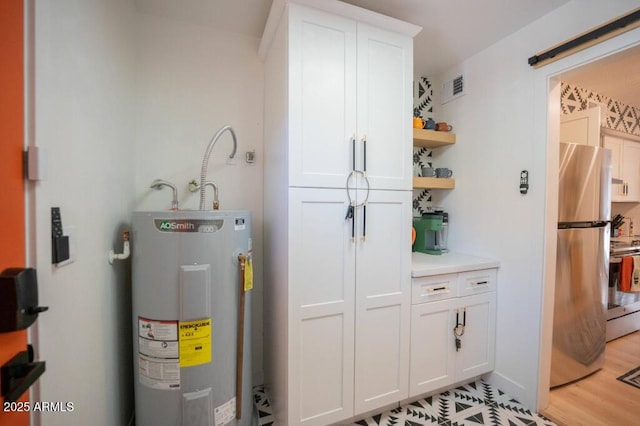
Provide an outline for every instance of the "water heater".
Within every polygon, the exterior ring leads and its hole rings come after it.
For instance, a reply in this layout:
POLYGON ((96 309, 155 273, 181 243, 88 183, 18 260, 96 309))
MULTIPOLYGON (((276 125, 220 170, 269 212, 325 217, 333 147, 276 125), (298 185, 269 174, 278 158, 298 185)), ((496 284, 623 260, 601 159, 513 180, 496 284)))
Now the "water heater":
POLYGON ((156 212, 134 212, 132 223, 132 288, 135 406, 136 424, 140 426, 199 426, 250 425, 252 412, 250 325, 250 276, 241 271, 242 260, 251 254, 251 220, 249 211, 160 211, 156 212), (236 410, 241 414, 238 420, 236 410))

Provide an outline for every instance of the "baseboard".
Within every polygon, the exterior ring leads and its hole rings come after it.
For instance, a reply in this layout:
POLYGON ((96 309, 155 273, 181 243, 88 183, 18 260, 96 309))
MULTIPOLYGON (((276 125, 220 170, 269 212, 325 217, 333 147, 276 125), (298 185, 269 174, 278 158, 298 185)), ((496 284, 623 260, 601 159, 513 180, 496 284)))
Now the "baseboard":
POLYGON ((483 380, 499 389, 508 395, 512 397, 522 404, 528 406, 535 412, 535 407, 532 407, 529 401, 527 401, 525 397, 527 393, 526 388, 521 384, 505 376, 499 372, 495 371, 482 376, 483 380))

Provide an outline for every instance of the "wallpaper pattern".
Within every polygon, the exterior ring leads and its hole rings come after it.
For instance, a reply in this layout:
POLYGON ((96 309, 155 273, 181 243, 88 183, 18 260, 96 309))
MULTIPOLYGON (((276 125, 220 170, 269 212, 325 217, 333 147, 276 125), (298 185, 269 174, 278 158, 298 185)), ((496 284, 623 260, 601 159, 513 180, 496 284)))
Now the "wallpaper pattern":
POLYGON ((568 114, 584 110, 594 103, 601 106, 601 126, 610 129, 615 130, 629 134, 640 136, 640 108, 628 105, 606 96, 601 95, 595 92, 562 82, 561 89, 561 110, 563 114, 568 114))
MULTIPOLYGON (((414 81, 414 115, 422 117, 424 119, 433 118, 433 86, 427 77, 421 77, 414 81)), ((413 194, 413 217, 420 216, 432 207, 430 190, 425 189, 414 189, 413 194)), ((421 170, 422 167, 433 167, 432 158, 432 150, 425 148, 413 147, 413 164, 414 170, 421 170)))

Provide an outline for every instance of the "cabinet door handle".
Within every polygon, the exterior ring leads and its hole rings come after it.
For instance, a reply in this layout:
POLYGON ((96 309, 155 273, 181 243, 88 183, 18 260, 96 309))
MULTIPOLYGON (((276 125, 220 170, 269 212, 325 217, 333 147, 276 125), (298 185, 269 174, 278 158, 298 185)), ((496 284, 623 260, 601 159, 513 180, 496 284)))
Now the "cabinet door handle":
POLYGON ((352 243, 355 243, 355 208, 352 206, 351 205, 352 213, 350 218, 351 220, 351 239, 352 243))
POLYGON ((354 134, 351 139, 352 143, 352 171, 355 171, 356 169, 356 139, 354 134))
POLYGON ((466 307, 462 307, 464 308, 457 309, 455 310, 456 314, 456 328, 461 327, 462 327, 462 333, 458 335, 460 335, 461 336, 464 332, 464 328, 466 325, 466 307), (459 318, 459 311, 462 310, 463 317, 462 322, 463 323, 460 323, 459 318))
POLYGON ((439 294, 444 294, 449 293, 449 289, 447 285, 441 285, 443 286, 435 287, 428 287, 424 288, 424 293, 420 296, 429 296, 439 294))
POLYGON ((367 144, 367 140, 366 135, 362 137, 363 149, 363 170, 365 173, 366 175, 367 169, 367 147, 366 149, 367 144))
POLYGON ((362 239, 363 241, 366 240, 366 212, 367 208, 366 201, 365 204, 363 206, 363 215, 362 224, 363 228, 362 233, 362 239))
POLYGON ((484 281, 477 281, 472 283, 473 287, 474 286, 488 285, 490 283, 486 280, 484 281))

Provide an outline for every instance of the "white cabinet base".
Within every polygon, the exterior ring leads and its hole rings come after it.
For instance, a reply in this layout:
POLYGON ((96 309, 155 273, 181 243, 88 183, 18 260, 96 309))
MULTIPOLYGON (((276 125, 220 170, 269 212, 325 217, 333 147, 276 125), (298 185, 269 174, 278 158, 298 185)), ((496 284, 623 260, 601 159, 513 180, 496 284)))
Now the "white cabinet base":
POLYGON ((433 392, 450 387, 457 383, 466 381, 493 370, 495 362, 496 300, 496 269, 489 269, 413 279, 414 302, 425 300, 424 293, 436 300, 413 304, 411 310, 411 347, 409 389, 410 397, 433 392), (456 339, 459 339, 460 345, 456 350, 456 339), (452 277, 457 277, 455 284, 452 277))

